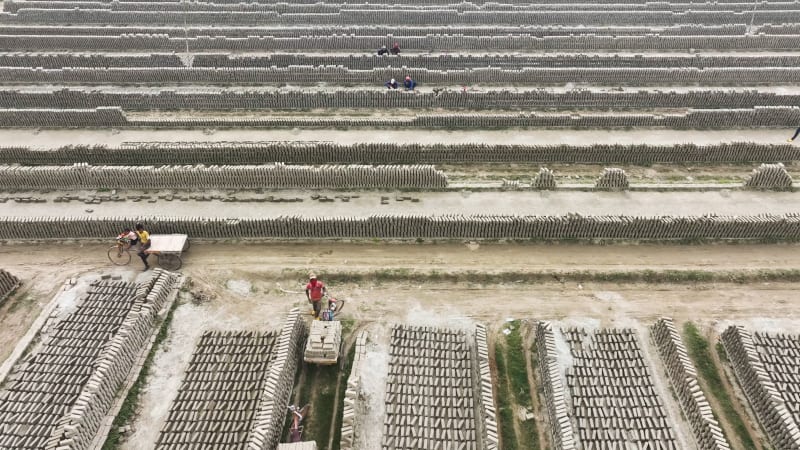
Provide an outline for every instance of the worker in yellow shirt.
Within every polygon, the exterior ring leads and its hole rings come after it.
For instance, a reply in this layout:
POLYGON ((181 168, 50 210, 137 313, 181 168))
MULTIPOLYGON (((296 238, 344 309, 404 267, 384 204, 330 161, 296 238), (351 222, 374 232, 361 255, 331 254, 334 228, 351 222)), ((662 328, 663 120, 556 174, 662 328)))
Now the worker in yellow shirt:
POLYGON ((140 222, 135 225, 135 231, 138 237, 138 240, 140 244, 138 255, 142 260, 145 266, 144 271, 147 271, 150 267, 147 261, 147 257, 149 256, 145 251, 150 248, 151 244, 149 233, 140 222))

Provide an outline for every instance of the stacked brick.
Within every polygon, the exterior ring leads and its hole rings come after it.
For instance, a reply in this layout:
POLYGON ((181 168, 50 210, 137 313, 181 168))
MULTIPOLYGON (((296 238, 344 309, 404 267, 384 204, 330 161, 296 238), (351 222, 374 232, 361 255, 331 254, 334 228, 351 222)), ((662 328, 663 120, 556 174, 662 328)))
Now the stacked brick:
POLYGON ((745 183, 746 187, 752 189, 790 190, 792 188, 793 180, 781 162, 774 164, 763 164, 758 168, 753 170, 751 176, 745 183))
POLYGON ((480 414, 482 426, 483 442, 483 450, 499 450, 498 427, 497 416, 490 361, 488 342, 487 327, 482 324, 476 324, 476 329, 475 333, 478 369, 478 378, 480 389, 480 394, 478 398, 480 405, 480 414))
POLYGON ((688 356, 686 349, 672 319, 668 318, 662 318, 651 328, 651 335, 657 346, 671 385, 678 399, 682 409, 692 429, 695 440, 700 450, 727 450, 731 448, 724 435, 700 386, 694 365, 688 356))
POLYGON ((629 188, 629 183, 628 178, 624 170, 619 168, 605 168, 603 172, 596 182, 595 189, 602 190, 625 190, 629 188))
POLYGON ((679 449, 673 429, 667 418, 662 400, 656 391, 647 365, 643 357, 636 334, 631 329, 603 329, 591 332, 582 329, 571 328, 561 330, 569 344, 574 364, 567 369, 566 376, 571 398, 579 445, 584 449, 642 448, 674 450, 679 449))
POLYGON ((150 280, 137 286, 125 282, 98 280, 91 284, 86 295, 80 299, 74 312, 50 326, 40 347, 32 352, 5 381, 4 388, 0 392, 0 448, 29 449, 86 449, 90 445, 113 401, 117 391, 127 377, 136 356, 150 335, 155 314, 165 302, 175 276, 156 268, 150 280))
POLYGON ((786 144, 761 144, 750 142, 738 142, 708 145, 683 144, 667 145, 647 145, 597 144, 582 146, 561 144, 557 145, 408 144, 386 143, 362 143, 343 145, 327 142, 131 142, 119 147, 98 146, 69 146, 57 148, 0 147, 0 164, 43 165, 59 165, 85 162, 94 165, 122 165, 126 166, 184 164, 227 165, 262 164, 278 161, 295 164, 432 164, 468 162, 604 163, 627 163, 634 164, 711 162, 747 162, 771 160, 794 161, 800 160, 800 147, 786 144))
MULTIPOLYGON (((48 69, 60 69, 68 67, 79 68, 139 67, 180 67, 184 65, 178 56, 173 54, 127 55, 78 54, 74 53, 46 53, 38 54, 22 53, 18 54, 12 53, 0 54, 0 68, 17 67, 24 67, 48 69)), ((85 83, 90 80, 80 80, 85 83)))
POLYGON ((84 162, 71 166, 36 166, 0 165, 0 189, 82 189, 105 188, 136 189, 191 189, 199 187, 208 188, 250 189, 267 188, 442 188, 447 186, 447 176, 432 165, 389 166, 353 165, 291 166, 280 163, 254 166, 133 166, 90 166, 84 162))
POLYGON ((337 362, 342 342, 342 331, 341 322, 337 321, 313 321, 308 336, 304 353, 304 360, 308 362, 322 364, 333 364, 337 362))
POLYGON ((555 177, 554 176, 553 171, 547 168, 540 168, 539 172, 534 179, 532 185, 533 188, 539 190, 554 190, 556 187, 555 177))
POLYGON ((11 294, 20 286, 21 282, 17 277, 3 269, 0 269, 0 304, 7 297, 11 294))
POLYGON ((306 332, 305 325, 300 316, 299 310, 295 308, 291 310, 280 332, 264 386, 260 394, 258 410, 256 417, 245 447, 248 450, 271 450, 277 447, 283 427, 293 386, 302 340, 306 332))
POLYGON ((465 332, 436 328, 395 325, 391 332, 389 371, 386 386, 385 402, 386 410, 382 446, 383 450, 392 450, 446 447, 463 450, 476 450, 480 439, 476 425, 476 406, 471 353, 465 332))
POLYGON ((554 332, 551 324, 547 322, 538 322, 536 332, 536 346, 542 385, 549 420, 548 422, 553 450, 576 450, 576 444, 573 426, 570 416, 568 394, 562 381, 561 369, 559 366, 554 332))
POLYGON ((305 441, 307 442, 289 443, 282 443, 278 444, 277 450, 317 450, 317 446, 315 441, 305 441))
POLYGON ((317 217, 299 216, 283 216, 271 218, 158 217, 154 218, 130 217, 114 217, 89 219, 82 217, 0 217, 0 227, 4 232, 4 239, 17 240, 106 238, 118 234, 120 229, 136 221, 144 221, 152 232, 163 234, 179 233, 198 238, 219 239, 244 238, 384 238, 411 239, 421 238, 506 239, 623 239, 656 240, 711 239, 765 239, 794 241, 800 239, 800 214, 739 216, 586 216, 571 214, 562 216, 444 215, 390 215, 317 217))
POLYGON ((800 336, 796 335, 753 333, 753 340, 764 367, 784 401, 796 424, 800 427, 800 336))
POLYGON ((760 355, 752 334, 740 326, 731 326, 722 334, 721 339, 737 379, 751 406, 774 448, 778 450, 795 450, 800 449, 800 429, 778 387, 773 381, 760 355))
POLYGON ((347 381, 347 385, 343 402, 343 408, 340 443, 340 449, 345 450, 354 450, 356 436, 358 432, 357 428, 359 423, 356 417, 363 417, 365 410, 361 400, 362 393, 361 388, 361 366, 366 353, 367 338, 368 336, 367 332, 361 331, 356 338, 354 354, 352 362, 350 375, 347 381))
POLYGON ((198 342, 166 421, 162 428, 156 446, 159 449, 219 448, 234 449, 244 449, 258 409, 277 338, 277 333, 251 332, 230 332, 206 331, 198 342))
POLYGON ((497 114, 420 114, 409 118, 311 117, 290 117, 280 116, 258 117, 224 117, 208 118, 195 116, 128 119, 119 107, 100 107, 93 109, 0 109, 0 127, 95 127, 104 126, 127 127, 241 127, 370 127, 473 128, 544 127, 570 127, 593 128, 618 127, 657 127, 702 129, 748 127, 790 127, 800 122, 800 109, 793 107, 760 107, 733 109, 690 109, 685 112, 666 115, 644 113, 576 114, 559 113, 497 114))

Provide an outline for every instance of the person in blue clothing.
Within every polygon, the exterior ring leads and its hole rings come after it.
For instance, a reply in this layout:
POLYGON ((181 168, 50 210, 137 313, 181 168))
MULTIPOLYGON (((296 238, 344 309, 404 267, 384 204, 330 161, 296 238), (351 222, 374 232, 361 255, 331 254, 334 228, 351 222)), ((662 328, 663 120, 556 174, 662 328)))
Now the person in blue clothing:
POLYGON ((417 84, 410 76, 406 76, 405 78, 404 85, 405 89, 408 90, 413 91, 415 88, 417 84))
POLYGON ((387 88, 388 89, 398 89, 398 84, 394 78, 391 79, 391 80, 385 83, 385 85, 387 88))
POLYGON ((795 132, 793 136, 786 141, 792 143, 800 134, 800 127, 798 127, 795 132))

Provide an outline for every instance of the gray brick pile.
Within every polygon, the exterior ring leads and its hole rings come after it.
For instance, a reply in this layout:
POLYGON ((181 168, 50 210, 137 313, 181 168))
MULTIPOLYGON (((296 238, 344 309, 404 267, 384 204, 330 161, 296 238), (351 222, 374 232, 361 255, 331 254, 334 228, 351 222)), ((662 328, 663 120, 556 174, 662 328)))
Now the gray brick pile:
POLYGON ((499 434, 494 391, 494 384, 491 371, 487 329, 485 325, 478 323, 476 326, 475 334, 477 357, 478 380, 480 389, 480 394, 478 398, 480 406, 480 415, 482 422, 483 444, 482 448, 485 450, 495 450, 499 449, 499 434))
POLYGON ((745 183, 745 187, 752 189, 791 190, 793 181, 782 162, 774 164, 761 164, 759 168, 753 170, 751 176, 745 183))
POLYGON ((437 328, 395 325, 391 332, 389 371, 386 386, 385 403, 386 415, 384 425, 382 448, 388 450, 431 448, 449 448, 463 450, 473 450, 478 448, 479 432, 476 426, 476 406, 471 353, 465 332, 437 328))
MULTIPOLYGON (((765 365, 752 334, 740 326, 730 326, 721 336, 721 341, 724 346, 739 384, 775 450, 800 450, 800 430, 788 403, 783 397, 780 389, 773 380, 768 370, 777 370, 775 377, 779 379, 783 378, 771 355, 766 357, 769 366, 765 365)), ((788 356, 795 361, 785 367, 796 366, 797 357, 788 356)), ((763 352, 765 339, 759 339, 763 352)), ((778 365, 783 365, 782 361, 778 360, 778 365)), ((780 354, 781 349, 775 349, 780 354)))
POLYGON ((157 311, 163 305, 172 286, 175 276, 156 268, 148 282, 137 285, 116 281, 99 280, 92 282, 87 293, 79 300, 75 311, 48 327, 40 347, 33 350, 6 379, 0 394, 0 448, 29 449, 87 449, 112 403, 118 390, 127 376, 138 353, 150 335, 157 311))
POLYGON ((596 182, 595 189, 602 190, 625 190, 629 188, 629 183, 628 178, 624 170, 619 168, 604 168, 603 172, 596 182))
POLYGON ((342 327, 340 321, 317 321, 312 322, 304 351, 304 359, 306 362, 323 363, 335 363, 339 357, 339 353, 342 342, 342 327))
POLYGON ((4 300, 11 294, 21 285, 21 281, 15 276, 9 272, 3 269, 0 269, 0 304, 4 300))
POLYGON ((532 188, 539 190, 554 190, 556 186, 555 178, 552 170, 542 167, 539 171, 535 177, 532 184, 532 188))
POLYGON ((755 332, 752 337, 757 351, 767 373, 783 399, 796 424, 800 428, 800 335, 792 335, 755 332))
POLYGON ((57 148, 0 147, 0 164, 43 165, 59 165, 85 162, 94 165, 121 165, 125 166, 187 164, 224 165, 263 164, 278 161, 295 164, 431 164, 476 162, 595 163, 651 164, 656 163, 727 162, 800 161, 800 147, 787 144, 760 144, 752 142, 737 142, 708 145, 682 144, 669 145, 619 144, 595 144, 583 146, 561 144, 549 145, 417 144, 377 143, 362 143, 343 145, 327 142, 222 142, 131 142, 118 147, 102 146, 69 146, 57 148))
POLYGON ((277 332, 256 332, 206 331, 197 343, 177 395, 170 408, 169 413, 155 447, 159 449, 223 448, 230 449, 244 449, 259 406, 277 338, 277 332))
POLYGON ((366 413, 362 398, 362 394, 361 365, 365 356, 368 335, 366 331, 361 331, 356 338, 354 354, 351 366, 351 371, 347 381, 347 385, 343 402, 343 409, 341 429, 340 450, 354 450, 356 436, 359 432, 359 418, 363 417, 366 413))
POLYGON ((99 107, 94 109, 0 109, 0 127, 216 127, 384 127, 389 128, 408 127, 431 128, 486 128, 493 129, 513 127, 575 127, 586 128, 655 127, 705 129, 747 127, 790 127, 800 123, 800 107, 761 107, 738 109, 690 109, 685 112, 666 115, 645 113, 577 114, 560 113, 496 114, 419 114, 412 118, 306 117, 290 117, 280 116, 260 117, 210 118, 195 116, 128 119, 119 107, 99 107))
POLYGON ((197 238, 220 239, 243 238, 385 238, 412 239, 420 238, 439 239, 540 239, 544 240, 587 239, 683 240, 688 239, 762 239, 794 241, 800 239, 800 214, 773 215, 701 216, 583 216, 576 213, 562 216, 445 215, 375 215, 363 217, 345 216, 322 217, 288 216, 267 218, 154 217, 150 218, 138 216, 97 218, 73 217, 0 217, 0 229, 4 229, 4 239, 14 240, 69 239, 94 239, 114 236, 124 227, 136 221, 144 222, 151 232, 162 234, 181 233, 197 238))
MULTIPOLYGON (((0 67, 25 67, 49 69, 59 69, 68 67, 79 68, 137 67, 180 67, 184 65, 178 56, 174 54, 128 55, 116 55, 65 53, 44 53, 40 54, 30 53, 5 53, 0 55, 0 67)), ((91 80, 80 80, 85 83, 91 80)))
POLYGON ((570 328, 561 330, 570 346, 573 363, 567 370, 566 376, 572 402, 572 407, 580 447, 587 450, 629 448, 679 450, 674 430, 668 420, 662 400, 656 392, 648 366, 644 359, 635 332, 629 329, 604 329, 588 332, 584 329, 570 328))
POLYGON ((135 189, 173 189, 218 188, 241 189, 276 188, 443 188, 447 186, 447 176, 431 165, 396 166, 352 165, 294 166, 280 163, 252 166, 94 166, 82 163, 69 166, 38 166, 0 165, 0 189, 12 190, 21 189, 83 189, 106 188, 135 189))
POLYGON ((699 450, 727 450, 731 448, 725 437, 699 384, 695 367, 688 355, 680 335, 671 318, 660 318, 651 329, 651 335, 657 347, 668 376, 671 385, 685 416, 691 427, 699 450))
POLYGON ((300 311, 296 308, 291 310, 280 332, 264 386, 260 394, 258 411, 245 448, 249 450, 271 450, 277 447, 282 432, 292 390, 303 339, 306 332, 306 327, 300 316, 300 311))
POLYGON ((577 449, 573 425, 570 416, 570 406, 568 398, 568 394, 562 381, 561 369, 559 365, 554 332, 551 324, 547 322, 538 322, 536 332, 536 348, 538 359, 538 365, 541 377, 541 384, 545 398, 549 429, 551 438, 551 443, 554 450, 573 450, 577 449))

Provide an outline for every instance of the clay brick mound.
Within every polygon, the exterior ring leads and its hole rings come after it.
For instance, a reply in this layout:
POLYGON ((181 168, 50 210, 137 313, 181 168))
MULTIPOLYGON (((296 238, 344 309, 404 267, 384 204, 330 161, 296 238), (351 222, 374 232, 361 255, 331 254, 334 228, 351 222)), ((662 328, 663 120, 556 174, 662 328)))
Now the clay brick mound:
POLYGON ((9 296, 21 285, 21 281, 17 277, 3 269, 0 269, 0 304, 9 296))

